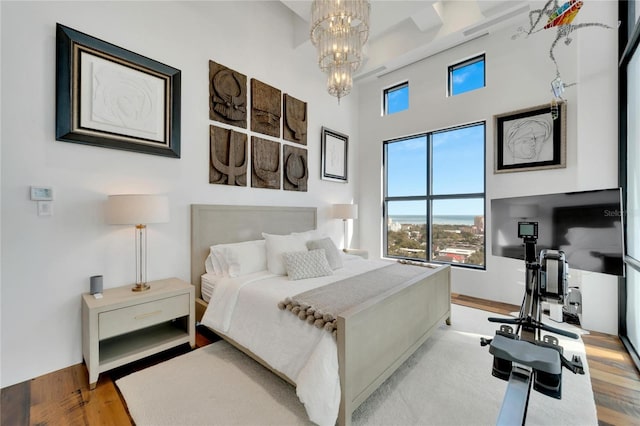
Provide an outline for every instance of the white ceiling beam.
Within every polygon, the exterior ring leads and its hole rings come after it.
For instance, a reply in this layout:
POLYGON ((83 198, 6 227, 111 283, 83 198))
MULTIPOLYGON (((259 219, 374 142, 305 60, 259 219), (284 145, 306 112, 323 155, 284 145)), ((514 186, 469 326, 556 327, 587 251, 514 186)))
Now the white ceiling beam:
POLYGON ((433 7, 443 23, 436 37, 439 38, 463 29, 483 20, 485 17, 480 10, 477 0, 469 1, 442 0, 433 4, 433 7))

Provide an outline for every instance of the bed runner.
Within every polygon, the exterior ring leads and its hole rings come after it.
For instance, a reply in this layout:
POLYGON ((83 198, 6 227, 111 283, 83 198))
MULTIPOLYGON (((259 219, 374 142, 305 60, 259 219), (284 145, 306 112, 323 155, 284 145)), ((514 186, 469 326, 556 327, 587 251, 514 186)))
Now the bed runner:
POLYGON ((278 303, 279 309, 289 311, 308 323, 324 329, 336 336, 337 330, 337 317, 351 308, 356 306, 391 289, 404 283, 409 279, 425 274, 425 267, 396 263, 307 291, 286 299, 278 303))

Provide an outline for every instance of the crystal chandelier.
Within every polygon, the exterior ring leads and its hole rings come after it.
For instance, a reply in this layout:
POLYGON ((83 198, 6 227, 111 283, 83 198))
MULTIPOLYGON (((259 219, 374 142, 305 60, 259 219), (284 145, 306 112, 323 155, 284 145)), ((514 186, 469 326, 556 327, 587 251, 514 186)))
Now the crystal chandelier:
POLYGON ((312 4, 312 14, 310 35, 312 43, 316 46, 318 55, 318 64, 321 70, 327 74, 327 89, 330 95, 337 97, 339 102, 340 98, 349 94, 353 85, 353 73, 361 66, 363 57, 362 49, 368 38, 369 26, 370 4, 368 0, 314 0, 312 4))

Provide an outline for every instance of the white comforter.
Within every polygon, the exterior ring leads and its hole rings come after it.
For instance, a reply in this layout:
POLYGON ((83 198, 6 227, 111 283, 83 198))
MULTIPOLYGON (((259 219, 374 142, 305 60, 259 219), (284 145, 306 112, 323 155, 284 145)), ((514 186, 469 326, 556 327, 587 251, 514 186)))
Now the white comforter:
POLYGON ((294 281, 290 281, 287 276, 278 276, 265 271, 234 278, 226 277, 217 282, 212 298, 202 319, 203 324, 226 335, 258 355, 272 367, 296 383, 296 393, 304 405, 311 421, 321 425, 334 425, 337 419, 340 400, 340 389, 336 343, 331 334, 301 321, 289 312, 278 309, 278 302, 290 296, 355 275, 388 265, 389 261, 366 261, 358 257, 344 255, 344 267, 335 271, 331 276, 294 281))

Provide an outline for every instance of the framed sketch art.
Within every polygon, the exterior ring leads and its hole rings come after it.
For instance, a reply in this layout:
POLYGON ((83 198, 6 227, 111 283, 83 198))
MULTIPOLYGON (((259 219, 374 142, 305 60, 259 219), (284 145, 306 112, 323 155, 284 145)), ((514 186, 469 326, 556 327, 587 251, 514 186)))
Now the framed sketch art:
POLYGON ((326 180, 344 182, 348 181, 347 169, 348 159, 348 136, 322 126, 321 135, 321 179, 326 180))
POLYGON ((57 23, 56 104, 56 140, 179 158, 180 154, 180 98, 181 74, 179 70, 57 23))
POLYGON ((557 103, 557 113, 552 114, 552 105, 547 104, 494 116, 494 130, 496 135, 495 154, 495 173, 540 170, 566 167, 566 103, 557 103))

